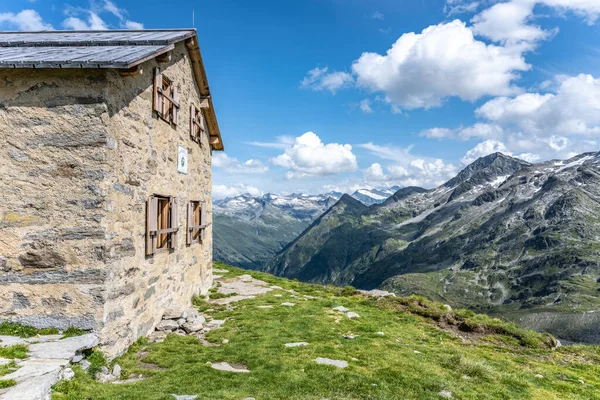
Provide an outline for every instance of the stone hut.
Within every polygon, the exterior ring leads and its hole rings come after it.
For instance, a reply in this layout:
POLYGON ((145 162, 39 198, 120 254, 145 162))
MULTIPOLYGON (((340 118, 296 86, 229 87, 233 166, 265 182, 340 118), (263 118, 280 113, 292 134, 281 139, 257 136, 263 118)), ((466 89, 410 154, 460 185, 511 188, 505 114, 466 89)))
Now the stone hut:
POLYGON ((211 151, 224 150, 195 30, 144 30, 140 31, 0 32, 0 286, 0 319, 39 327, 76 327, 97 332, 101 347, 110 357, 119 354, 139 337, 150 334, 168 307, 188 307, 194 295, 205 294, 212 283, 211 151))

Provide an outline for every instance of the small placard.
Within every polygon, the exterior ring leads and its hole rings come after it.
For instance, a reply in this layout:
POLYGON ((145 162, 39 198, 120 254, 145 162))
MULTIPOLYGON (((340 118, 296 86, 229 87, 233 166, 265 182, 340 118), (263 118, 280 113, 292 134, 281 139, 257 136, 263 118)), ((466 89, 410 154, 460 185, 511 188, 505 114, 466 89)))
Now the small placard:
POLYGON ((188 151, 186 147, 179 145, 178 148, 177 169, 178 172, 183 174, 187 174, 188 170, 188 151))

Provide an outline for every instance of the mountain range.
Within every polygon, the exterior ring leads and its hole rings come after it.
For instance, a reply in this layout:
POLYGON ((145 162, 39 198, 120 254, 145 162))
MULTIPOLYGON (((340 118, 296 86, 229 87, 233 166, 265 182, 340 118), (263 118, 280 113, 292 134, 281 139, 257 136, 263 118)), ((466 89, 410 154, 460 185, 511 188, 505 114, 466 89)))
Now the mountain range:
MULTIPOLYGON (((263 262, 272 257, 300 234, 317 218, 337 202, 344 194, 339 192, 331 192, 323 194, 313 195, 301 194, 279 195, 270 193, 257 197, 246 194, 217 201, 213 205, 214 243, 214 259, 230 264, 250 269, 260 268, 263 262)), ((367 205, 378 204, 389 198, 400 188, 396 186, 388 189, 358 189, 351 195, 367 205)))
POLYGON ((600 343, 600 312, 596 312, 600 306, 600 153, 585 153, 564 161, 555 160, 534 164, 499 153, 477 159, 454 178, 434 189, 407 187, 398 190, 383 202, 368 206, 347 195, 343 196, 275 256, 260 265, 261 270, 283 276, 311 282, 351 285, 361 289, 381 288, 400 295, 417 294, 455 306, 507 317, 529 327, 550 332, 566 340, 600 343))

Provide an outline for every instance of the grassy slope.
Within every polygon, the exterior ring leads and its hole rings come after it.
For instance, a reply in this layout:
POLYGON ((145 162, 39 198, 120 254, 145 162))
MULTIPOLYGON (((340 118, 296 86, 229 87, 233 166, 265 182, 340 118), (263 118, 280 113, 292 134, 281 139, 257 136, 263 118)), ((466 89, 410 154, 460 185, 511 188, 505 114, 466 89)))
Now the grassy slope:
POLYGON ((216 344, 228 339, 229 343, 211 347, 202 346, 195 338, 170 335, 164 343, 149 344, 141 340, 116 362, 122 366, 125 375, 140 373, 150 378, 140 382, 122 385, 97 383, 77 367, 75 380, 57 384, 53 399, 172 399, 171 394, 197 394, 199 399, 241 399, 247 397, 263 399, 439 399, 441 390, 451 391, 457 399, 600 399, 600 347, 563 347, 552 351, 542 344, 549 338, 521 330, 511 325, 466 312, 447 313, 440 306, 415 299, 378 300, 350 294, 351 290, 307 284, 227 267, 230 271, 225 277, 246 273, 284 288, 298 291, 295 295, 278 290, 236 304, 233 310, 206 311, 216 318, 229 318, 224 327, 208 333, 207 339, 216 344), (476 335, 458 332, 466 341, 448 332, 455 327, 446 324, 462 319, 476 331, 484 325, 504 334, 490 334, 489 330, 476 335), (248 374, 234 374, 211 369, 207 362, 245 363, 252 372, 248 374), (349 361, 350 367, 343 369, 315 364, 316 356, 349 361), (330 310, 337 305, 343 305, 360 314, 360 319, 351 320, 330 310), (285 348, 284 343, 308 341, 308 347, 285 348), (358 338, 350 340, 342 338, 345 333, 360 334, 358 338), (285 301, 297 303, 295 307, 284 307, 279 304, 285 301), (257 305, 273 304, 273 309, 257 309, 257 305))

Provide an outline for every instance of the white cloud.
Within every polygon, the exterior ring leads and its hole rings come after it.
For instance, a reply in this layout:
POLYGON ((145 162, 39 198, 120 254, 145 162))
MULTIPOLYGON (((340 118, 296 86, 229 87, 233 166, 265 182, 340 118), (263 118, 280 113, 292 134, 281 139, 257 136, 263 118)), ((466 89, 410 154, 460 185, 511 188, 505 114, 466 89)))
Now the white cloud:
POLYGON ((27 9, 15 14, 11 12, 0 13, 0 24, 6 24, 11 28, 15 28, 21 31, 38 31, 53 30, 52 25, 44 22, 36 10, 27 9))
POLYGON ((377 11, 376 11, 369 17, 372 19, 380 20, 384 20, 384 14, 381 13, 377 11))
POLYGON ((365 180, 370 181, 374 181, 376 182, 386 180, 389 178, 384 174, 382 166, 378 163, 375 163, 368 167, 364 174, 364 176, 365 180))
POLYGON ((533 47, 535 43, 548 37, 551 33, 542 29, 538 26, 531 25, 530 20, 533 14, 533 9, 535 5, 535 1, 529 0, 512 0, 512 1, 496 4, 477 15, 472 19, 473 27, 473 31, 477 34, 485 37, 497 42, 510 46, 519 45, 529 49, 533 47))
POLYGON ((289 147, 294 144, 296 138, 289 136, 278 136, 274 142, 259 142, 255 141, 251 142, 247 142, 247 144, 254 146, 267 148, 280 149, 285 149, 289 147))
POLYGON ((290 147, 286 148, 284 153, 272 159, 271 162, 275 165, 280 166, 289 170, 286 174, 286 179, 291 179, 315 176, 323 176, 356 170, 358 168, 357 164, 356 157, 352 152, 352 146, 348 144, 342 144, 334 143, 324 144, 318 136, 312 132, 308 132, 296 138, 294 144, 290 147))
POLYGON ((226 172, 233 174, 260 174, 268 171, 268 167, 259 160, 252 159, 242 162, 235 158, 229 157, 225 152, 213 154, 212 165, 216 168, 222 169, 226 172))
POLYGON ((301 83, 301 87, 318 91, 323 90, 327 90, 333 93, 342 88, 348 87, 354 85, 354 79, 351 74, 344 72, 334 72, 328 73, 328 67, 321 68, 317 67, 307 72, 307 77, 304 77, 301 83))
POLYGON ((600 79, 595 79, 592 75, 581 74, 573 77, 558 77, 559 88, 555 94, 525 93, 512 98, 501 97, 490 100, 476 110, 477 115, 504 127, 509 127, 540 136, 581 134, 594 135, 600 134, 600 79))
POLYGON ((369 99, 364 99, 360 102, 359 107, 364 113, 372 113, 373 111, 373 110, 370 105, 371 103, 369 99))
POLYGON ((109 24, 99 15, 108 13, 117 18, 119 27, 126 29, 143 29, 144 27, 142 23, 131 21, 126 18, 128 11, 118 7, 116 3, 110 0, 104 0, 102 7, 92 3, 91 9, 87 9, 74 7, 68 7, 65 11, 68 16, 62 24, 65 29, 84 30, 105 30, 109 29, 109 24))
POLYGON ((420 136, 432 139, 453 138, 455 137, 455 130, 447 128, 440 128, 436 127, 421 131, 418 136, 420 136))
POLYGON ((445 98, 456 96, 464 100, 473 101, 483 96, 511 95, 520 91, 512 83, 518 76, 517 71, 527 71, 530 67, 519 52, 502 46, 488 45, 475 39, 471 30, 460 20, 427 27, 420 33, 407 33, 402 35, 384 55, 373 53, 363 53, 361 57, 353 63, 352 69, 357 77, 357 85, 372 91, 385 93, 387 102, 409 109, 439 106, 445 98))
POLYGON ((212 190, 212 195, 214 200, 217 200, 229 197, 234 197, 243 194, 247 193, 254 197, 262 196, 263 192, 259 189, 255 187, 242 184, 237 184, 232 186, 220 185, 213 185, 212 190))
POLYGON ((438 186, 455 176, 458 171, 456 166, 452 164, 446 164, 443 160, 429 157, 423 157, 412 154, 412 146, 405 148, 390 146, 391 145, 384 146, 371 143, 366 143, 358 146, 369 151, 373 154, 385 160, 393 161, 394 162, 386 167, 387 173, 384 173, 383 169, 380 164, 376 163, 371 165, 364 173, 364 178, 366 182, 379 182, 381 186, 391 186, 395 185, 408 186, 419 186, 429 188, 438 186))
POLYGON ((136 22, 127 20, 126 22, 125 20, 125 26, 123 26, 127 29, 136 30, 140 30, 144 29, 144 25, 141 23, 136 22))
POLYGON ((124 15, 126 11, 119 8, 117 6, 115 3, 109 0, 105 0, 103 9, 108 12, 112 13, 115 16, 121 20, 125 19, 124 15))
POLYGON ((600 2, 597 0, 538 0, 542 4, 559 9, 561 11, 572 11, 586 19, 589 24, 594 23, 600 16, 600 2))
POLYGON ((444 12, 449 16, 458 14, 471 13, 477 10, 479 6, 479 2, 476 1, 471 3, 461 4, 458 2, 452 2, 448 1, 444 8, 444 12))
POLYGON ((487 140, 480 143, 470 150, 466 152, 465 156, 460 160, 465 165, 470 164, 480 157, 483 157, 493 153, 500 152, 509 155, 513 155, 506 147, 502 142, 495 140, 487 140))

